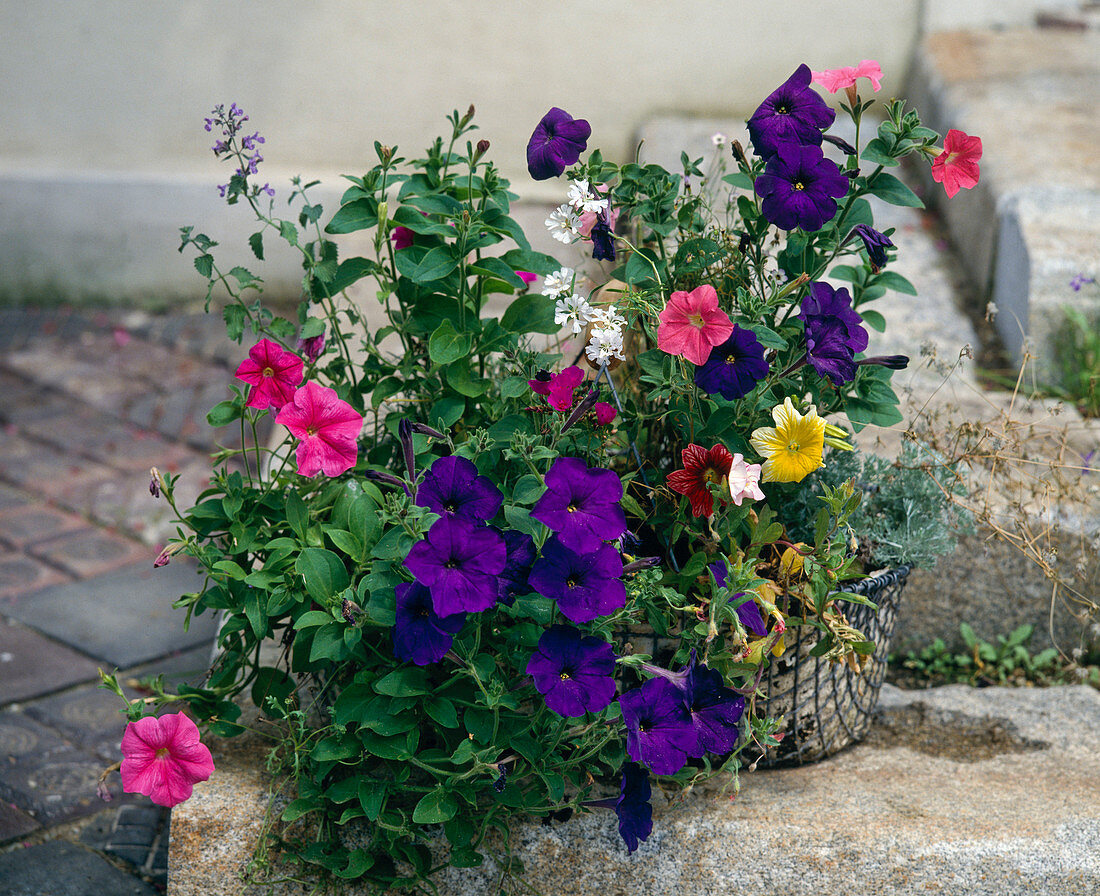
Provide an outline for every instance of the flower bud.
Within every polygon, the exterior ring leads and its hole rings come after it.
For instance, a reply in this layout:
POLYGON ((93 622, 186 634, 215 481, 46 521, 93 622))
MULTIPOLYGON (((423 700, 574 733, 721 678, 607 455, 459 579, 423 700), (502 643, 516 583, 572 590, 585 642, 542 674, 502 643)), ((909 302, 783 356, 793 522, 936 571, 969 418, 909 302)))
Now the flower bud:
POLYGON ((160 472, 156 467, 152 467, 150 471, 151 480, 149 486, 149 491, 153 498, 159 498, 163 488, 163 481, 160 472))

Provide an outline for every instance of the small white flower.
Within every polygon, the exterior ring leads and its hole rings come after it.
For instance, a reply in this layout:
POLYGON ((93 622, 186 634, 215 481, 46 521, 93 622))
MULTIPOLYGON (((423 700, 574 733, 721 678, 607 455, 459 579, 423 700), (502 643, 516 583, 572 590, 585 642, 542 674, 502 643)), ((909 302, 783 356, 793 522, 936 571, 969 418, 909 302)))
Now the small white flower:
POLYGON ((712 144, 716 147, 720 147, 726 144, 727 138, 722 132, 717 132, 711 136, 712 144))
POLYGON ((561 242, 568 244, 575 242, 580 238, 580 219, 569 204, 564 204, 557 208, 545 222, 552 237, 561 242))
POLYGON ((588 321, 594 324, 594 331, 613 331, 621 334, 622 328, 626 326, 627 322, 623 316, 619 315, 612 304, 591 309, 588 321))
POLYGON ((621 360, 625 359, 622 333, 618 330, 593 330, 592 337, 585 350, 588 357, 592 362, 598 365, 608 364, 613 359, 617 358, 621 360))
POLYGON ((561 326, 571 326, 573 334, 578 334, 589 321, 592 308, 584 298, 578 295, 566 295, 558 298, 555 308, 555 323, 561 326))
POLYGON ((591 190, 588 181, 573 181, 568 193, 569 204, 579 215, 588 212, 597 214, 605 209, 608 205, 608 200, 598 196, 591 190))
POLYGON ((575 272, 572 268, 564 267, 559 270, 545 277, 542 294, 553 298, 572 291, 575 272))

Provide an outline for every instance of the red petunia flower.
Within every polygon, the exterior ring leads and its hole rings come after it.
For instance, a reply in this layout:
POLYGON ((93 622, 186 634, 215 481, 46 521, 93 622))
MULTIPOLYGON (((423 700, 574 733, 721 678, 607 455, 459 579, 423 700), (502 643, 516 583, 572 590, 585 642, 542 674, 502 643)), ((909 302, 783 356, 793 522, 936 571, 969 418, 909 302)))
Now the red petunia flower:
POLYGON ((943 152, 932 161, 932 177, 937 182, 943 183, 947 195, 950 199, 962 188, 971 189, 979 182, 979 169, 978 162, 982 155, 982 143, 980 137, 968 135, 956 129, 950 129, 945 138, 943 152))
POLYGON ((235 375, 239 379, 251 385, 246 406, 263 410, 270 408, 278 410, 291 401, 295 390, 303 379, 304 365, 300 357, 265 338, 256 343, 249 351, 249 357, 239 365, 235 375))
POLYGON ((723 445, 717 445, 708 451, 701 446, 691 444, 682 451, 683 468, 668 475, 667 483, 673 490, 689 498, 693 515, 697 517, 709 517, 713 512, 713 497, 707 487, 708 482, 723 483, 729 475, 733 462, 733 457, 723 445))

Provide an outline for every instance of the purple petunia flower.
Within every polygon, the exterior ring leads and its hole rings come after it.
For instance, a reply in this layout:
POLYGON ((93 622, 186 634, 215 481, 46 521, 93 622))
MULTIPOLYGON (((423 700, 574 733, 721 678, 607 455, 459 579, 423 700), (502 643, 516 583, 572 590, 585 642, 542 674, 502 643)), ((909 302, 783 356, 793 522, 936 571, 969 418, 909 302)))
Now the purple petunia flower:
POLYGON ((413 546, 404 563, 419 582, 429 588, 436 613, 442 617, 461 612, 477 612, 493 607, 497 598, 497 578, 504 569, 506 561, 505 541, 497 531, 489 527, 481 527, 461 517, 442 517, 434 523, 424 539, 413 546))
POLYGON ((530 593, 531 589, 528 583, 528 578, 537 553, 533 540, 530 535, 510 529, 502 533, 506 545, 507 557, 505 567, 498 578, 497 600, 508 607, 513 604, 516 596, 530 593))
POLYGON ((832 124, 836 114, 810 86, 812 74, 807 65, 802 63, 788 79, 762 102, 746 124, 756 153, 766 159, 773 155, 781 142, 820 146, 822 139, 822 130, 832 124))
POLYGON ((729 753, 735 748, 740 736, 739 723, 744 711, 745 699, 726 686, 720 673, 704 666, 698 666, 693 652, 691 659, 678 686, 682 692, 685 706, 689 714, 697 739, 694 750, 688 754, 700 759, 707 752, 720 755, 729 753))
POLYGON ((755 190, 762 198, 761 212, 764 218, 784 230, 791 230, 798 227, 806 231, 816 231, 833 218, 837 209, 836 198, 846 195, 849 183, 833 161, 825 158, 819 146, 781 143, 769 160, 764 172, 755 180, 755 190))
POLYGON ((396 605, 396 620, 393 632, 394 654, 399 658, 421 666, 438 662, 452 646, 453 636, 459 632, 465 623, 466 613, 459 613, 441 617, 435 612, 429 589, 416 582, 398 584, 395 589, 396 605))
POLYGON ((807 359, 820 376, 826 376, 838 386, 854 379, 856 366, 854 355, 867 349, 869 339, 860 316, 851 306, 851 296, 846 288, 834 289, 827 283, 813 282, 807 296, 802 300, 797 318, 804 323, 807 346, 807 359))
POLYGON ((695 752, 698 741, 698 736, 684 701, 683 691, 663 676, 646 680, 640 687, 621 695, 619 702, 627 732, 626 750, 630 758, 647 766, 656 775, 672 775, 684 766, 689 755, 695 752))
POLYGON ((694 378, 697 386, 709 394, 721 394, 726 400, 736 400, 748 394, 767 374, 769 366, 764 359, 764 349, 753 332, 735 325, 733 332, 725 342, 713 348, 705 364, 696 368, 694 378))
POLYGON ((598 468, 589 469, 582 459, 570 457, 558 457, 545 477, 546 490, 529 513, 531 517, 543 523, 556 533, 565 546, 582 553, 594 550, 600 542, 619 538, 626 530, 625 516, 620 503, 623 496, 622 484, 617 474, 609 470, 598 468))
POLYGON ((863 242, 871 262, 876 268, 881 268, 886 265, 887 261, 886 249, 895 247, 892 241, 883 234, 864 224, 859 224, 854 227, 849 235, 848 240, 854 235, 859 237, 863 242))
POLYGON ((534 564, 528 579, 529 586, 540 594, 556 601, 562 613, 573 623, 588 622, 622 608, 626 603, 626 589, 620 578, 622 574, 622 560, 617 550, 609 545, 601 543, 596 550, 581 554, 567 547, 556 536, 549 539, 542 549, 542 555, 534 564))
POLYGON ((527 147, 528 170, 535 180, 544 180, 561 175, 568 166, 576 163, 587 145, 587 140, 591 134, 591 127, 586 120, 573 118, 561 108, 553 107, 543 117, 534 130, 527 147))
POLYGON ((323 332, 316 336, 298 339, 297 346, 298 351, 305 357, 308 362, 313 363, 319 358, 323 351, 325 343, 325 335, 323 332))
MULTIPOLYGON (((759 636, 767 635, 767 629, 760 608, 751 597, 735 608, 741 623, 747 630, 759 636)), ((720 558, 707 566, 714 576, 716 584, 721 588, 726 587, 728 576, 728 571, 724 559, 720 558)), ((728 599, 730 603, 743 597, 745 593, 741 592, 728 599)))
POLYGON ((616 658, 608 642, 592 636, 584 636, 575 627, 558 624, 551 627, 540 637, 537 648, 525 670, 534 680, 535 687, 544 698, 548 707, 560 716, 571 717, 583 716, 587 712, 598 712, 610 705, 614 698, 616 686, 613 676, 616 658))
POLYGON ((500 507, 503 499, 502 494, 488 477, 479 474, 476 465, 465 457, 447 456, 435 460, 427 471, 417 491, 416 502, 419 506, 426 507, 444 517, 459 517, 475 522, 485 522, 492 518, 500 507))
POLYGON ((609 207, 603 209, 597 214, 595 222, 591 228, 589 237, 593 244, 592 256, 594 260, 615 260, 615 249, 610 224, 609 207))
POLYGON ((627 761, 623 764, 620 795, 614 807, 618 820, 619 831, 628 849, 628 854, 636 850, 640 841, 646 840, 652 830, 651 787, 648 776, 644 769, 636 763, 627 761))

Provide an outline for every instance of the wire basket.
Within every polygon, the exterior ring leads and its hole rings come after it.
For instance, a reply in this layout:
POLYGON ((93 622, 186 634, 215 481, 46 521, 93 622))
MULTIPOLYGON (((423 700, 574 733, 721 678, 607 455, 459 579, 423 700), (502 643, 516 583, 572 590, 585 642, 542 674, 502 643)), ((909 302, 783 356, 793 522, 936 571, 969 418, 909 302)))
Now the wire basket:
POLYGON ((768 749, 758 761, 758 767, 765 768, 804 764, 821 760, 860 740, 869 729, 887 667, 887 659, 901 593, 910 570, 907 566, 875 574, 840 590, 863 595, 879 606, 877 610, 861 604, 851 604, 844 610, 850 624, 875 643, 875 649, 862 673, 855 673, 847 665, 809 655, 818 642, 818 630, 803 625, 794 630, 782 656, 771 661, 760 684, 767 701, 757 701, 757 714, 783 719, 780 744, 768 749))

